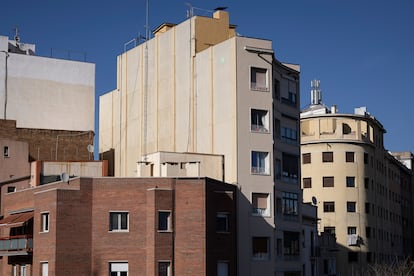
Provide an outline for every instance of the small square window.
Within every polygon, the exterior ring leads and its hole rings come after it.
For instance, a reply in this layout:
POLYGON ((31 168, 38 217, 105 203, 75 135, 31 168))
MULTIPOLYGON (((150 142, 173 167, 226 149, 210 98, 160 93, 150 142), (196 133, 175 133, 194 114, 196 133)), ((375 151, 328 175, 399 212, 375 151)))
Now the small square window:
POLYGON ((348 226, 350 227, 347 227, 347 231, 348 235, 355 235, 357 234, 356 227, 352 226, 348 226))
POLYGON ((9 157, 9 147, 8 146, 4 146, 4 157, 9 157))
POLYGON ((322 161, 325 162, 333 162, 333 152, 323 152, 322 155, 322 161))
POLYGON ((115 263, 117 262, 113 262, 111 263, 110 264, 110 276, 128 276, 128 264, 127 262, 123 262, 115 263))
POLYGON ((49 214, 48 212, 46 213, 41 213, 41 232, 49 232, 49 214))
POLYGON ((324 212, 335 212, 335 202, 331 201, 327 202, 323 202, 323 207, 324 212))
POLYGON ((270 129, 269 126, 269 113, 267 110, 251 109, 251 131, 254 132, 261 132, 268 133, 270 129))
POLYGON ((170 231, 171 229, 171 212, 169 211, 158 211, 158 230, 161 231, 170 231))
POLYGON ((354 162, 354 152, 346 152, 346 162, 354 162))
POLYGON ((302 164, 310 164, 311 162, 311 153, 303 153, 302 156, 302 164))
POLYGON ((216 215, 216 232, 228 233, 229 231, 229 214, 227 213, 218 212, 216 215))
POLYGON ((346 179, 346 187, 355 187, 355 177, 351 176, 347 176, 346 179))
POLYGON ((332 176, 328 176, 330 177, 323 177, 323 187, 334 187, 334 177, 332 176))
POLYGON ((251 67, 251 90, 264 91, 269 91, 267 77, 268 79, 267 73, 267 69, 263 68, 261 68, 251 67))
POLYGON ((269 216, 270 214, 269 205, 270 207, 269 198, 269 194, 265 193, 252 193, 252 212, 254 215, 269 216))
POLYGON ((267 237, 253 237, 252 239, 253 259, 256 260, 268 260, 269 258, 269 238, 267 237))
POLYGON ((109 231, 127 231, 128 229, 128 212, 110 212, 109 223, 109 231))
POLYGON ((171 262, 169 261, 161 261, 159 262, 158 263, 158 276, 170 276, 171 274, 171 262))
POLYGON ((7 189, 7 193, 11 193, 16 192, 16 187, 14 186, 8 186, 7 189))
POLYGON ((269 154, 268 152, 264 152, 252 151, 251 154, 251 173, 254 174, 269 174, 269 154))
POLYGON ((348 200, 347 205, 347 212, 356 212, 356 202, 349 202, 348 200))
POLYGON ((312 188, 312 178, 308 177, 307 178, 303 178, 303 188, 312 188))

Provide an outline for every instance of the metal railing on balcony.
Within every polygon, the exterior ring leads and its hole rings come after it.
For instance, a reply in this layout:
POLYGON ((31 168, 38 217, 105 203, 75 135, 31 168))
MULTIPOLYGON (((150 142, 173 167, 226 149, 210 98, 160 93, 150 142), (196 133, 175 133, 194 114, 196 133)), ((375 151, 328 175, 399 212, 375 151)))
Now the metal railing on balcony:
POLYGON ((4 237, 0 238, 0 256, 4 255, 8 255, 12 252, 17 253, 13 255, 24 255, 32 251, 33 247, 33 239, 32 235, 18 235, 20 236, 16 236, 4 237))

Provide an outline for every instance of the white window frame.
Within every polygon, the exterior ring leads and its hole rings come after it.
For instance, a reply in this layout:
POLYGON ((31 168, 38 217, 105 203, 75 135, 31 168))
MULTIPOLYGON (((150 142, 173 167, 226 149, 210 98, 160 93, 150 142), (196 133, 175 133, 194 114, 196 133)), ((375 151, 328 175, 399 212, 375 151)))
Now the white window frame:
POLYGON ((270 197, 270 193, 253 192, 251 197, 252 209, 252 215, 255 216, 270 216, 270 202, 271 198, 270 197), (255 194, 256 195, 267 195, 266 201, 267 199, 267 204, 266 209, 255 207, 253 204, 255 194))
POLYGON ((250 89, 253 91, 258 91, 269 92, 269 69, 267 68, 252 66, 250 68, 250 89), (252 76, 255 72, 256 75, 255 78, 257 79, 257 74, 263 72, 259 72, 260 70, 264 71, 266 71, 262 73, 265 75, 265 80, 264 87, 261 87, 257 85, 257 80, 254 83, 253 80, 252 76))
POLYGON ((172 230, 171 224, 172 214, 171 210, 158 210, 158 226, 157 228, 159 232, 171 232, 172 230), (160 219, 161 219, 160 215, 161 213, 165 213, 166 215, 168 212, 167 222, 166 220, 167 225, 167 229, 160 229, 160 219))
POLYGON ((48 233, 50 230, 50 213, 48 212, 41 212, 41 232, 44 233, 48 233))
POLYGON ((109 232, 129 232, 129 212, 127 211, 110 211, 109 214, 109 232), (118 217, 117 227, 112 228, 112 215, 117 215, 118 217), (122 215, 125 215, 126 213, 126 229, 123 229, 122 226, 122 215))
POLYGON ((171 274, 171 261, 167 260, 161 260, 159 261, 158 262, 157 271, 157 275, 168 276, 172 275, 171 274), (159 274, 161 273, 160 270, 160 265, 162 264, 167 264, 167 269, 166 274, 159 274))
POLYGON ((259 151, 251 151, 251 174, 258 175, 269 175, 270 173, 270 154, 269 152, 259 151), (253 160, 256 159, 256 165, 254 168, 253 164, 253 160), (265 167, 260 166, 261 163, 263 163, 265 167))
POLYGON ((3 149, 3 156, 6 157, 10 157, 9 147, 8 146, 4 146, 3 149))
POLYGON ((128 276, 129 272, 129 266, 127 261, 112 261, 110 262, 109 263, 109 275, 114 272, 117 273, 117 276, 121 276, 121 272, 126 272, 128 276))
POLYGON ((269 110, 262 109, 256 108, 251 108, 250 111, 250 128, 252 132, 263 133, 270 133, 270 127, 269 118, 270 118, 269 114, 269 110), (256 122, 256 124, 253 123, 256 122))
POLYGON ((42 261, 41 263, 40 261, 41 272, 41 276, 48 276, 48 271, 49 269, 48 262, 42 261))
POLYGON ((21 265, 20 268, 20 276, 27 276, 27 265, 21 265))

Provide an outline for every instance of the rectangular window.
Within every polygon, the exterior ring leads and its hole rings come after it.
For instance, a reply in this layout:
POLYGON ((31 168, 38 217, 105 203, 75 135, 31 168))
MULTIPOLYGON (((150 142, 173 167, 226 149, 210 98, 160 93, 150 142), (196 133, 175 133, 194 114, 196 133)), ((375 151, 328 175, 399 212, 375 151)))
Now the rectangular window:
POLYGON ((365 230, 366 234, 366 238, 370 238, 371 236, 371 227, 367 226, 365 230))
POLYGON ((268 152, 264 152, 252 151, 251 154, 251 173, 254 174, 269 174, 269 154, 268 152))
POLYGON ((27 266, 26 265, 22 265, 20 268, 20 276, 26 276, 27 274, 27 266))
POLYGON ((288 216, 297 216, 298 214, 298 195, 297 193, 283 192, 282 195, 282 211, 283 215, 288 216))
POLYGON ((297 144, 298 140, 297 135, 297 130, 292 128, 286 127, 282 127, 281 132, 282 143, 283 142, 289 144, 297 144))
POLYGON ((229 262, 227 261, 218 261, 217 264, 217 276, 229 276, 229 262))
POLYGON ((351 176, 347 176, 346 179, 346 187, 355 187, 355 177, 351 176))
POLYGON ((334 187, 334 177, 332 176, 328 176, 330 177, 323 177, 323 187, 334 187))
POLYGON ((303 178, 303 188, 312 188, 312 178, 308 177, 309 178, 303 178))
POLYGON ((347 205, 347 212, 356 212, 356 202, 349 202, 348 200, 347 205))
POLYGON ((366 202, 365 205, 365 213, 368 214, 370 213, 370 203, 366 202))
POLYGON ((368 164, 368 162, 369 158, 368 153, 364 153, 364 164, 368 164))
POLYGON ((296 232, 284 231, 284 255, 287 256, 297 256, 300 254, 299 241, 299 232, 296 232))
POLYGON ((274 167, 275 173, 275 179, 277 180, 281 179, 282 171, 281 165, 281 161, 282 160, 278 159, 273 160, 275 161, 274 167))
POLYGON ((354 162, 354 152, 346 152, 346 162, 354 162))
POLYGON ((333 152, 323 152, 322 155, 322 161, 325 162, 333 162, 333 152))
POLYGON ((47 212, 45 213, 41 213, 41 232, 49 232, 49 213, 47 212))
POLYGON ((253 259, 256 260, 268 260, 269 258, 269 238, 267 237, 253 237, 252 239, 253 259))
POLYGON ((324 228, 324 232, 327 233, 328 233, 335 236, 336 234, 336 230, 334 226, 325 226, 324 228))
POLYGON ((310 164, 311 162, 311 153, 303 153, 302 156, 302 164, 310 164))
POLYGON ((325 212, 335 212, 335 202, 333 201, 327 201, 323 202, 324 213, 325 212))
POLYGON ((274 138, 276 139, 280 139, 281 137, 281 129, 280 120, 275 118, 274 121, 274 138))
POLYGON ((110 212, 109 221, 109 231, 128 231, 128 216, 129 216, 128 212, 110 212))
POLYGON ((265 193, 252 193, 252 213, 255 215, 269 216, 270 214, 270 207, 269 209, 270 204, 269 199, 270 199, 269 194, 265 193))
POLYGON ((128 276, 128 263, 126 262, 120 262, 118 263, 114 262, 109 264, 110 272, 110 276, 128 276))
POLYGON ((282 158, 283 158, 282 163, 283 161, 282 168, 282 179, 283 181, 289 183, 296 184, 298 183, 299 167, 299 160, 298 156, 283 153, 282 158))
POLYGON ((169 261, 161 261, 159 262, 158 263, 158 276, 170 276, 171 274, 171 262, 169 261))
POLYGON ((158 230, 161 231, 171 231, 171 211, 158 211, 158 230))
POLYGON ((264 91, 269 91, 268 85, 267 74, 267 69, 263 68, 261 68, 251 67, 251 90, 264 91))
POLYGON ((280 100, 280 84, 279 80, 275 79, 274 80, 274 98, 278 100, 280 100))
POLYGON ((367 177, 365 178, 364 179, 364 185, 365 189, 369 189, 369 178, 367 177))
POLYGON ((41 262, 41 276, 48 276, 48 262, 41 262))
POLYGON ((285 104, 292 105, 296 105, 297 103, 297 83, 294 79, 282 78, 282 84, 281 82, 282 90, 281 88, 282 102, 285 104))
POLYGON ((228 233, 229 231, 229 213, 219 212, 216 215, 216 232, 221 232, 228 233))
POLYGON ((8 146, 4 146, 4 157, 9 157, 9 147, 8 146))
POLYGON ((263 132, 267 133, 270 131, 269 124, 269 113, 267 110, 251 109, 251 131, 256 132, 263 132))
POLYGON ((347 231, 348 235, 356 235, 357 233, 357 228, 353 226, 349 226, 348 228, 347 226, 347 231))
POLYGON ((14 186, 8 186, 7 189, 7 193, 11 193, 16 192, 16 187, 14 186))

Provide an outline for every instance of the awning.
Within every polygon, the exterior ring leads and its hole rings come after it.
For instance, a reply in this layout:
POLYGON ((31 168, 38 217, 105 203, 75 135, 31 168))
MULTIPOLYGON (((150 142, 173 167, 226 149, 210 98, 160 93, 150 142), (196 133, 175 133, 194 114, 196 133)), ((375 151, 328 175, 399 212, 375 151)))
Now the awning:
POLYGON ((34 217, 34 213, 33 211, 29 211, 31 212, 18 213, 10 215, 0 220, 0 226, 17 227, 22 225, 26 222, 34 217))

